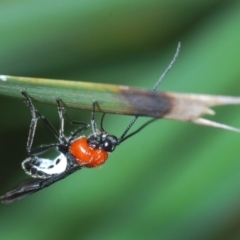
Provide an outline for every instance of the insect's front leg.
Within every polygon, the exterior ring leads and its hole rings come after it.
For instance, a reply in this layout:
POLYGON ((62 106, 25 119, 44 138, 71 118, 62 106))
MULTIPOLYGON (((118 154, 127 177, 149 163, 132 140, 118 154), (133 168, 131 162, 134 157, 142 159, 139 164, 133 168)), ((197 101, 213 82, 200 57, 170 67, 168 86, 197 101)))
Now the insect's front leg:
POLYGON ((97 131, 97 126, 95 118, 95 114, 97 102, 96 100, 93 100, 92 105, 92 112, 91 123, 92 131, 94 136, 97 137, 97 133, 98 129, 97 131))

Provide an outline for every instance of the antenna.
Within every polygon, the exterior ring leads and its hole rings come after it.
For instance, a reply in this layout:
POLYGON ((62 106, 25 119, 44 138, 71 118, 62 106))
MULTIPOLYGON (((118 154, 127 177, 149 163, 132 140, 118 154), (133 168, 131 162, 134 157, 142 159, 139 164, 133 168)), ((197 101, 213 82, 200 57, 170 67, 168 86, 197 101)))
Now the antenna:
MULTIPOLYGON (((179 42, 174 56, 172 60, 166 69, 155 84, 152 90, 155 92, 158 86, 166 75, 169 72, 173 65, 175 63, 180 51, 181 45, 181 43, 179 42)), ((135 123, 139 116, 135 116, 131 121, 126 129, 123 133, 122 136, 118 139, 118 143, 116 144, 119 144, 125 140, 129 137, 133 135, 142 129, 146 124, 143 125, 143 127, 140 127, 139 130, 137 130, 131 134, 127 136, 126 136, 128 132, 133 125, 135 123)))

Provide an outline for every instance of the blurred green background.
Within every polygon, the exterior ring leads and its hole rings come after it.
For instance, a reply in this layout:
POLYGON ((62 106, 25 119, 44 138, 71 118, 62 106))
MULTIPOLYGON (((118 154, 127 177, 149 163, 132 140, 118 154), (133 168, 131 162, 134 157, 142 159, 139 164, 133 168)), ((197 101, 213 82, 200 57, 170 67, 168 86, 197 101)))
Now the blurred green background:
MULTIPOLYGON (((235 133, 185 123, 163 120, 159 120, 117 148, 104 166, 94 169, 84 169, 42 191, 14 204, 0 206, 0 239, 36 239, 160 239, 164 240, 211 239, 240 239, 240 136, 235 133)), ((61 1, 63 0, 23 1, 9 0, 0 2, 0 73, 8 75, 76 80, 126 85, 150 89, 169 63, 175 52, 178 41, 182 42, 181 53, 176 63, 159 88, 160 91, 169 91, 239 96, 240 62, 240 1, 210 1, 124 0, 118 1, 98 0, 61 1)), ((0 96, 0 153, 1 157, 0 180, 1 194, 10 189, 26 177, 21 168, 21 161, 27 157, 25 148, 30 120, 30 114, 22 101, 0 96)), ((211 119, 240 128, 240 106, 235 106, 216 108, 218 115, 211 119)), ((120 136, 132 117, 127 116, 107 115, 104 127, 111 133, 120 136)), ((58 120, 56 108, 51 106, 36 104, 40 110, 58 127, 58 120)), ((39 124, 35 145, 54 141, 43 126, 39 124)), ((91 112, 68 109, 71 118, 89 122, 91 112)), ((139 126, 147 119, 139 119, 135 127, 139 126)))

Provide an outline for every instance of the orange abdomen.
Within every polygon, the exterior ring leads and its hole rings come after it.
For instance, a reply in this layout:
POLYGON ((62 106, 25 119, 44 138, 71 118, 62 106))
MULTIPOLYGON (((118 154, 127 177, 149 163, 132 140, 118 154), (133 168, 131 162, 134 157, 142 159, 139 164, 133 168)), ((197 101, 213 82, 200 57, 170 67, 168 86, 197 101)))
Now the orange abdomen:
POLYGON ((108 152, 107 152, 102 149, 95 149, 89 146, 88 142, 86 137, 81 137, 72 142, 69 148, 70 153, 74 156, 79 164, 88 167, 94 167, 102 165, 107 159, 108 157, 108 152))

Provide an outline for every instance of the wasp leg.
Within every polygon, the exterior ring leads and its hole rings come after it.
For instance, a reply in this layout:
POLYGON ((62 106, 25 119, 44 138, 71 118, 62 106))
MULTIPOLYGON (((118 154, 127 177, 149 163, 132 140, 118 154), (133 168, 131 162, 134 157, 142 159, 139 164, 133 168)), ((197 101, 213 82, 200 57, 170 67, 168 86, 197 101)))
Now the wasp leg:
POLYGON ((46 125, 57 139, 59 139, 58 133, 56 130, 46 118, 35 108, 32 102, 31 98, 27 93, 26 91, 22 90, 21 91, 22 94, 25 98, 25 102, 28 107, 29 107, 32 119, 31 120, 27 142, 27 146, 26 148, 28 153, 31 154, 32 150, 32 146, 34 139, 35 134, 38 120, 41 119, 46 125))
POLYGON ((56 99, 58 107, 58 112, 60 120, 60 128, 59 133, 60 137, 64 137, 64 117, 70 124, 75 125, 83 125, 77 129, 73 132, 71 134, 68 141, 70 141, 78 134, 88 129, 89 128, 89 124, 84 123, 79 121, 71 120, 68 115, 67 116, 66 110, 62 104, 61 105, 62 100, 59 98, 56 99))

